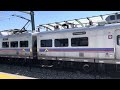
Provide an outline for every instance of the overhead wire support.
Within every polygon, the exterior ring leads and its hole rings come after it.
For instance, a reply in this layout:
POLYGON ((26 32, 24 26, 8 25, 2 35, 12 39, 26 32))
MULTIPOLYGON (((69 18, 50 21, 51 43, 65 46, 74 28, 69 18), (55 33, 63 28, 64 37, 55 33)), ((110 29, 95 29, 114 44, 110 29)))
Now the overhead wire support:
POLYGON ((52 27, 54 27, 54 26, 50 24, 45 24, 48 25, 52 27))
MULTIPOLYGON (((118 13, 114 13, 102 15, 92 16, 93 17, 82 18, 70 20, 63 21, 57 22, 46 24, 43 25, 44 26, 45 26, 52 29, 54 32, 54 30, 58 30, 59 28, 59 30, 66 29, 65 24, 67 27, 67 24, 69 28, 79 28, 83 27, 90 28, 88 27, 99 25, 97 26, 101 25, 108 24, 106 20, 107 17, 111 15, 115 15, 118 14, 119 16, 120 12, 116 12, 118 13), (72 27, 69 27, 70 26, 72 27)), ((42 27, 43 26, 41 25, 38 26, 42 27)))
POLYGON ((21 30, 25 29, 25 26, 31 21, 28 21, 23 27, 21 30))
POLYGON ((63 27, 65 30, 65 27, 61 24, 58 22, 56 22, 54 23, 63 27))
POLYGON ((103 20, 104 20, 103 15, 100 15, 100 16, 102 19, 103 20))
POLYGON ((39 28, 42 27, 46 28, 47 30, 51 30, 51 31, 53 30, 48 27, 43 25, 40 25, 39 28))
POLYGON ((68 25, 70 25, 73 29, 75 26, 75 24, 73 23, 68 22, 70 21, 63 21, 68 25))
POLYGON ((20 17, 18 18, 24 19, 28 21, 22 28, 21 30, 25 29, 25 26, 32 20, 30 20, 19 15, 14 15, 16 14, 12 15, 13 16, 20 17))
POLYGON ((83 27, 85 26, 77 19, 73 19, 76 21, 83 27))
POLYGON ((18 11, 20 12, 28 14, 31 16, 31 20, 32 32, 35 31, 35 26, 34 15, 34 11, 18 11))
POLYGON ((24 19, 28 21, 32 21, 30 20, 25 18, 19 15, 12 14, 14 15, 11 16, 14 16, 24 19))

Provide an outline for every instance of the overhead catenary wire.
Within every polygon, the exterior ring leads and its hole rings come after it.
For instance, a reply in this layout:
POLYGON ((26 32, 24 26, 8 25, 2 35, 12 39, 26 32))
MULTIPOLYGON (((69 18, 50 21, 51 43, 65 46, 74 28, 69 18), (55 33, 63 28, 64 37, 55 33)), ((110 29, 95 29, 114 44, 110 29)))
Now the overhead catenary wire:
POLYGON ((8 17, 0 17, 0 18, 4 18, 2 19, 0 19, 0 21, 6 20, 10 19, 9 20, 13 18, 16 18, 11 16, 10 16, 8 17))
MULTIPOLYGON (((12 19, 17 17, 12 17, 15 16, 15 14, 10 15, 6 17, 0 17, 0 21, 5 21, 6 20, 7 22, 12 22, 12 21, 10 21, 12 19), (8 19, 9 21, 7 21, 8 19)), ((30 21, 29 19, 26 19, 27 18, 21 17, 19 15, 16 15, 16 16, 28 21, 28 24, 30 21)), ((4 24, 4 28, 6 24, 5 23, 1 23, 1 25, 4 24)), ((12 23, 12 27, 14 23, 12 23)), ((10 27, 11 25, 9 25, 10 27)), ((27 26, 27 25, 24 25, 27 26)), ((24 28, 22 27, 22 28, 24 28)), ((10 24, 10 23, 9 24, 10 24)), ((28 27, 27 28, 28 28, 28 27)))

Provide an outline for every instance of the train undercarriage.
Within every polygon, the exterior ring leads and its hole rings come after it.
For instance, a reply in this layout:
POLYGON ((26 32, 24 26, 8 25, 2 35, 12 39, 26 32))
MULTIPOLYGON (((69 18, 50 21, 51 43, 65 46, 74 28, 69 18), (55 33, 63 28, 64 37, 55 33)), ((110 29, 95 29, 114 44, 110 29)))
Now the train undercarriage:
POLYGON ((30 67, 31 70, 32 67, 47 68, 57 69, 68 70, 74 71, 78 70, 84 73, 94 74, 98 73, 99 74, 108 74, 112 75, 114 74, 118 76, 119 78, 120 76, 120 65, 118 64, 111 64, 99 63, 81 62, 77 62, 67 61, 51 60, 40 60, 36 59, 24 58, 20 58, 0 57, 0 64, 4 64, 17 65, 30 67))

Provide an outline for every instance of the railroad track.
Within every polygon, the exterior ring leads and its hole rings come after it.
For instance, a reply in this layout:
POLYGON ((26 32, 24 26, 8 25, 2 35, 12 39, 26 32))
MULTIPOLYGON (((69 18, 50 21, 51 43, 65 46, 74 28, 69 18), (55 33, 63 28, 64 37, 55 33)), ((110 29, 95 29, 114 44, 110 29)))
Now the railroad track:
POLYGON ((31 68, 27 66, 22 66, 12 65, 4 64, 0 64, 0 72, 10 73, 12 74, 25 76, 34 78, 43 79, 115 79, 119 78, 119 76, 117 73, 118 77, 114 76, 115 75, 111 76, 110 74, 106 73, 96 73, 94 72, 90 73, 86 73, 83 71, 75 70, 71 69, 59 68, 60 69, 56 68, 40 67, 31 67, 31 68))

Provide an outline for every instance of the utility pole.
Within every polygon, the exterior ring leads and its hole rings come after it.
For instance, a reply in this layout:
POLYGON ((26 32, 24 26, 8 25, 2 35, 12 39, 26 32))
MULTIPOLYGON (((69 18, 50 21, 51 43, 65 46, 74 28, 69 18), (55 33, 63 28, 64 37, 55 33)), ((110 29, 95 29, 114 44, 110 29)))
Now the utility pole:
POLYGON ((31 21, 32 28, 32 32, 36 31, 35 30, 35 25, 34 16, 34 12, 32 11, 30 11, 31 21))

